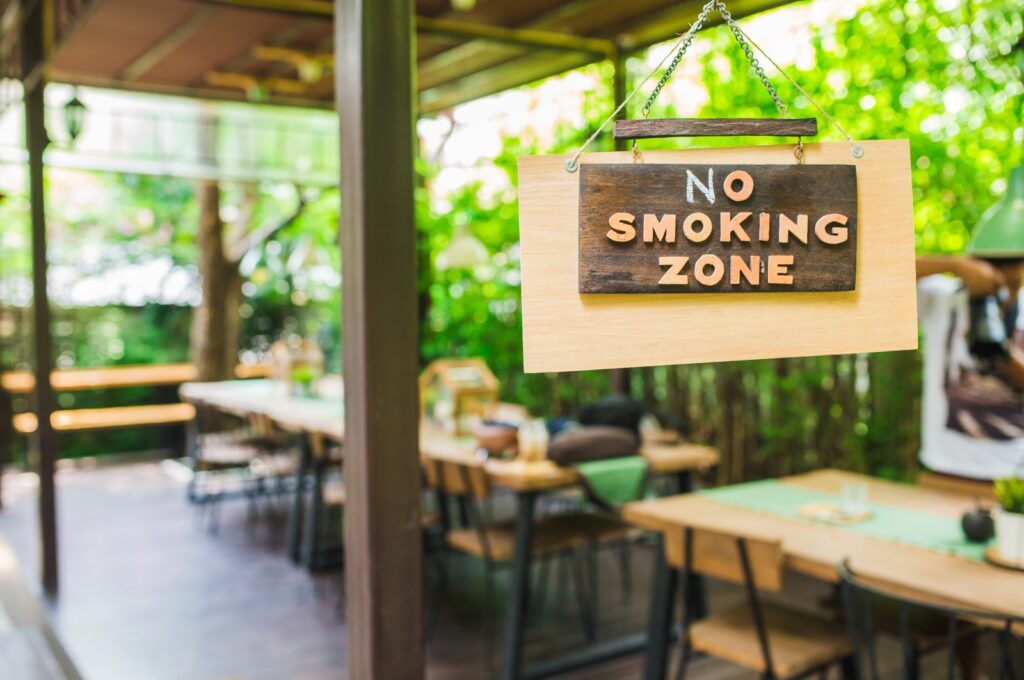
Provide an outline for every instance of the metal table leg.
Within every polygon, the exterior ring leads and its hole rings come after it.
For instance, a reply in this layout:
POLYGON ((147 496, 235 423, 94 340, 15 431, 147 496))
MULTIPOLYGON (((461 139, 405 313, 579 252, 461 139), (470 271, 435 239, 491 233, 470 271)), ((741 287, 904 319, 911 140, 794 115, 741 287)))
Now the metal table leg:
POLYGON ((319 566, 318 562, 320 550, 321 520, 323 513, 323 483, 324 461, 318 460, 313 463, 313 480, 312 497, 303 523, 304 527, 300 552, 302 556, 302 564, 308 569, 313 569, 319 566))
POLYGON ((658 552, 649 617, 648 642, 644 671, 644 680, 661 680, 665 678, 672 636, 674 606, 677 598, 678 579, 678 571, 670 568, 665 559, 663 539, 658 537, 658 552))
POLYGON ((526 492, 517 495, 517 508, 515 550, 512 567, 504 636, 505 642, 501 678, 505 680, 517 680, 521 677, 522 661, 522 649, 527 610, 529 599, 531 550, 536 493, 526 492))
POLYGON ((286 535, 286 551, 288 556, 293 562, 298 563, 300 559, 304 503, 305 499, 304 487, 312 456, 312 450, 308 434, 304 434, 301 439, 300 446, 300 455, 296 475, 293 501, 291 510, 289 514, 286 535))
MULTIPOLYGON (((689 585, 688 592, 693 594, 694 602, 694 614, 695 620, 701 620, 707 616, 706 586, 706 580, 700 574, 692 574, 689 585)), ((677 473, 677 483, 679 493, 683 494, 695 491, 695 487, 693 477, 693 471, 689 470, 685 470, 677 473)))

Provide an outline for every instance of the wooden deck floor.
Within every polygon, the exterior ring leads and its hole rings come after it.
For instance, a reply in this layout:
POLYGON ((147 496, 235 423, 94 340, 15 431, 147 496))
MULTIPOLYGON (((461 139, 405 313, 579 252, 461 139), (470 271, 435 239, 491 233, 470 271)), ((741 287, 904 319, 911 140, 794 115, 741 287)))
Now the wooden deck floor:
MULTIPOLYGON (((84 677, 100 680, 288 680, 345 678, 346 652, 339 571, 312 575, 283 558, 283 531, 264 522, 249 522, 243 501, 225 505, 218 534, 208 533, 184 497, 184 483, 169 476, 155 463, 61 472, 58 477, 62 590, 51 612, 54 627, 84 677)), ((483 676, 479 572, 471 560, 454 562, 450 589, 429 634, 428 678, 439 680, 475 680, 483 676)), ((646 550, 634 550, 634 595, 624 598, 613 554, 603 557, 599 621, 602 638, 644 629, 652 562, 646 550)), ((34 521, 35 479, 30 475, 9 475, 4 478, 6 507, 0 514, 0 532, 14 548, 29 576, 35 573, 34 521)), ((527 637, 527 657, 536 660, 584 645, 572 599, 559 603, 553 589, 543 614, 534 614, 527 637)), ((569 678, 610 679, 639 677, 641 658, 631 657, 565 676, 569 678)), ((738 680, 754 677, 730 666, 702 658, 692 666, 690 677, 700 680, 738 680)), ((828 591, 817 584, 797 582, 799 598, 810 603, 828 591)), ((736 594, 716 585, 710 593, 714 606, 736 594)))

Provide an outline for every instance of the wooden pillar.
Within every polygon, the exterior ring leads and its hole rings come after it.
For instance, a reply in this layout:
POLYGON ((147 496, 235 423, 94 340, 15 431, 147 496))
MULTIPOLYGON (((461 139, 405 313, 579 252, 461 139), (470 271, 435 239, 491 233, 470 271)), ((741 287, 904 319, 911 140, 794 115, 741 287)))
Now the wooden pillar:
POLYGON ((370 680, 410 679, 423 677, 422 558, 419 516, 420 474, 418 444, 416 243, 413 202, 414 121, 414 41, 412 4, 407 0, 335 0, 336 94, 341 127, 341 238, 343 287, 342 334, 345 389, 346 567, 349 677, 370 680))
POLYGON ((47 251, 45 209, 43 153, 48 143, 44 117, 44 98, 45 80, 42 76, 44 21, 44 3, 36 3, 26 18, 22 35, 22 61, 25 78, 25 120, 32 241, 33 325, 33 361, 35 385, 32 395, 32 409, 37 417, 38 425, 31 442, 39 477, 39 521, 41 549, 41 580, 44 590, 51 595, 57 594, 58 582, 56 508, 54 472, 57 455, 57 438, 50 422, 55 402, 50 377, 53 367, 49 302, 47 288, 47 251))
MULTIPOLYGON (((627 85, 626 55, 619 50, 611 58, 613 67, 612 78, 613 106, 617 107, 625 98, 627 85)), ((611 376, 611 386, 613 394, 630 395, 631 391, 630 382, 630 372, 628 368, 612 369, 611 376)), ((624 139, 615 139, 613 143, 616 151, 627 150, 630 145, 629 141, 624 139)), ((621 119, 628 117, 628 104, 619 114, 616 118, 621 119)))

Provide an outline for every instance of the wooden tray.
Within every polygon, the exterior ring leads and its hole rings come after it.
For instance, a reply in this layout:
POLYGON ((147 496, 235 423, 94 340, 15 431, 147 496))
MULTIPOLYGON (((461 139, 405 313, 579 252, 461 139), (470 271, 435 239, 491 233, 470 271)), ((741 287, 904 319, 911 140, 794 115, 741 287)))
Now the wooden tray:
POLYGON ((992 545, 985 549, 984 556, 987 561, 997 566, 1024 572, 1024 562, 1020 562, 1004 558, 999 552, 996 546, 992 545))

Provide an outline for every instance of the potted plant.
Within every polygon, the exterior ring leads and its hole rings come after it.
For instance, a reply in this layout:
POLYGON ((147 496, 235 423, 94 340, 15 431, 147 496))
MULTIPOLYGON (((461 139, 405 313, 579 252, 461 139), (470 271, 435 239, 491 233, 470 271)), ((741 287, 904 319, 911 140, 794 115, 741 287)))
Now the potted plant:
POLYGON ((1005 559, 1024 564, 1024 478, 1007 478, 995 481, 995 492, 999 505, 995 517, 997 548, 1001 557, 1005 559))

